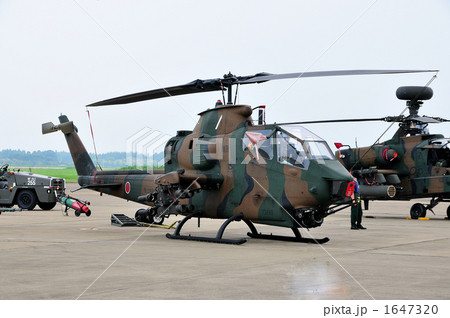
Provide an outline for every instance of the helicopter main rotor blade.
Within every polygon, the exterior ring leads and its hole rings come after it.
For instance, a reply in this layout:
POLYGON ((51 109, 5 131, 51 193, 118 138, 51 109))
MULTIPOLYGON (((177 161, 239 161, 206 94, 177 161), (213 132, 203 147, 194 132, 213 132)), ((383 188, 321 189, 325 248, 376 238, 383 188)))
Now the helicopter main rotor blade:
POLYGON ((406 117, 402 116, 390 116, 392 117, 372 118, 346 119, 327 120, 305 121, 293 122, 279 123, 275 123, 280 126, 285 125, 309 124, 332 123, 355 122, 378 121, 393 122, 397 122, 414 121, 418 123, 434 123, 449 122, 450 120, 445 119, 437 117, 431 117, 423 116, 411 118, 406 117))
POLYGON ((351 122, 355 122, 374 121, 385 121, 386 118, 382 117, 384 118, 376 118, 356 119, 347 119, 329 120, 325 120, 309 121, 293 122, 281 123, 277 123, 275 124, 281 126, 284 125, 288 125, 307 124, 328 123, 332 123, 351 122))
POLYGON ((338 71, 328 71, 306 72, 278 74, 262 73, 258 73, 254 75, 244 76, 235 76, 232 74, 227 74, 222 78, 208 79, 204 80, 198 79, 187 84, 164 88, 157 89, 126 95, 101 101, 87 105, 87 107, 125 104, 154 99, 180 95, 223 90, 230 89, 232 85, 241 84, 247 84, 260 83, 272 80, 294 78, 299 78, 327 76, 360 75, 389 74, 428 72, 438 72, 438 70, 342 70, 338 71))
POLYGON ((274 74, 267 74, 256 75, 250 78, 239 81, 239 84, 244 84, 259 83, 271 80, 295 78, 319 77, 334 76, 359 75, 393 74, 408 73, 434 72, 438 72, 438 70, 340 70, 336 71, 327 71, 305 72, 294 73, 274 74))
POLYGON ((435 123, 448 122, 449 120, 437 117, 432 117, 422 116, 418 116, 420 117, 416 117, 412 118, 413 121, 423 123, 435 123))
POLYGON ((88 107, 112 105, 125 104, 154 99, 187 94, 191 94, 205 92, 222 90, 226 90, 226 88, 221 86, 220 79, 211 79, 209 80, 196 80, 186 84, 141 92, 122 96, 101 101, 87 105, 88 107))

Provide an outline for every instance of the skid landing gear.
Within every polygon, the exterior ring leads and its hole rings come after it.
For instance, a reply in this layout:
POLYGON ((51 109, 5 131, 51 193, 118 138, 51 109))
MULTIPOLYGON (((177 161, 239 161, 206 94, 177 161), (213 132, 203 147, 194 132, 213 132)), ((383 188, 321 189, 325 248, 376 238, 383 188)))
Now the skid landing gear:
POLYGON ((322 244, 328 242, 329 238, 327 237, 319 239, 309 238, 303 238, 300 232, 297 228, 291 228, 294 233, 295 237, 275 235, 269 234, 264 234, 258 233, 254 225, 251 221, 245 220, 244 221, 249 227, 251 231, 246 234, 252 238, 274 240, 283 241, 298 242, 305 243, 322 244))
POLYGON ((243 216, 242 214, 232 216, 223 223, 218 232, 215 238, 202 237, 187 235, 180 235, 181 228, 188 220, 197 214, 196 212, 187 216, 180 222, 175 231, 173 235, 168 233, 167 232, 166 237, 172 239, 188 240, 197 241, 210 242, 214 243, 231 244, 239 245, 245 243, 247 240, 243 238, 235 240, 229 239, 223 239, 222 237, 226 227, 233 221, 238 221, 242 220, 243 216))
POLYGON ((243 219, 243 214, 235 215, 226 220, 219 229, 215 238, 203 237, 187 235, 180 235, 181 229, 186 222, 197 214, 196 212, 187 216, 180 222, 173 234, 166 233, 166 238, 175 239, 197 241, 217 243, 239 245, 248 241, 244 238, 234 240, 232 239, 223 239, 222 236, 227 226, 234 221, 244 221, 251 231, 246 234, 252 238, 285 241, 308 243, 322 244, 328 242, 329 238, 327 237, 319 239, 309 238, 303 238, 297 228, 291 228, 295 235, 295 237, 282 236, 269 234, 271 235, 258 233, 253 223, 249 220, 243 219))

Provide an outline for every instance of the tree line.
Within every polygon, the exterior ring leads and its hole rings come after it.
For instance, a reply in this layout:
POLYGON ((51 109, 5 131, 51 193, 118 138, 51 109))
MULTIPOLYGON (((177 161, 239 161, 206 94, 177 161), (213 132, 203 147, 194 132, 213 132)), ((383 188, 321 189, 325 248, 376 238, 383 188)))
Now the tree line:
MULTIPOLYGON (((36 167, 73 166, 72 158, 69 152, 63 151, 54 151, 50 150, 42 151, 30 151, 6 149, 4 150, 0 150, 0 165, 7 164, 18 167, 36 167)), ((110 152, 103 154, 99 154, 98 159, 101 166, 112 168, 127 167, 127 156, 126 152, 110 152)), ((96 162, 95 154, 90 154, 93 161, 96 162)))

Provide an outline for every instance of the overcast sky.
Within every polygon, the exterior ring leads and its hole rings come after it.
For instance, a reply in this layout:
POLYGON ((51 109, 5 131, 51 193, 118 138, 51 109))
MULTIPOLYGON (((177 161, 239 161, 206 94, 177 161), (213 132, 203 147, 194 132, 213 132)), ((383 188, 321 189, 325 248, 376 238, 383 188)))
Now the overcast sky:
MULTIPOLYGON (((450 2, 446 0, 421 1, 406 0, 238 1, 94 1, 80 0, 10 1, 0 0, 0 57, 1 149, 48 150, 68 150, 62 134, 41 135, 41 123, 49 121, 57 122, 58 114, 63 113, 76 123, 89 152, 93 147, 85 105, 101 100, 127 94, 186 83, 198 78, 204 79, 221 77, 230 71, 237 75, 248 75, 261 72, 280 73, 307 71, 353 69, 440 69, 438 76, 433 82, 434 97, 420 110, 421 114, 450 118, 450 2)), ((433 73, 421 74, 334 77, 276 81, 240 87, 239 102, 253 106, 268 105, 267 122, 345 118, 378 117, 399 115, 406 103, 395 98, 395 90, 401 85, 426 85, 433 73)), ((142 102, 120 106, 90 108, 98 152, 126 151, 126 139, 145 127, 173 135, 177 130, 193 128, 201 111, 213 106, 222 93, 214 92, 142 102)), ((381 122, 338 125, 308 125, 310 129, 330 143, 337 142, 364 145, 373 143, 390 124, 381 122)), ((449 123, 429 127, 432 133, 440 133, 450 137, 449 123)), ((396 131, 394 126, 387 134, 386 139, 396 131)))

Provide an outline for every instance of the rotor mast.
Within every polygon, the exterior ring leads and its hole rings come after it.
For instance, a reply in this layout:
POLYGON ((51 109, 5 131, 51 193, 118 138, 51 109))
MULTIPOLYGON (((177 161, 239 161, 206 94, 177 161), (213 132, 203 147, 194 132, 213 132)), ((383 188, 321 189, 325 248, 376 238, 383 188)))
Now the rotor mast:
POLYGON ((233 104, 233 99, 232 86, 238 83, 234 83, 238 81, 237 77, 230 72, 228 74, 224 74, 222 82, 225 87, 226 87, 227 91, 228 94, 226 104, 230 105, 233 104))

